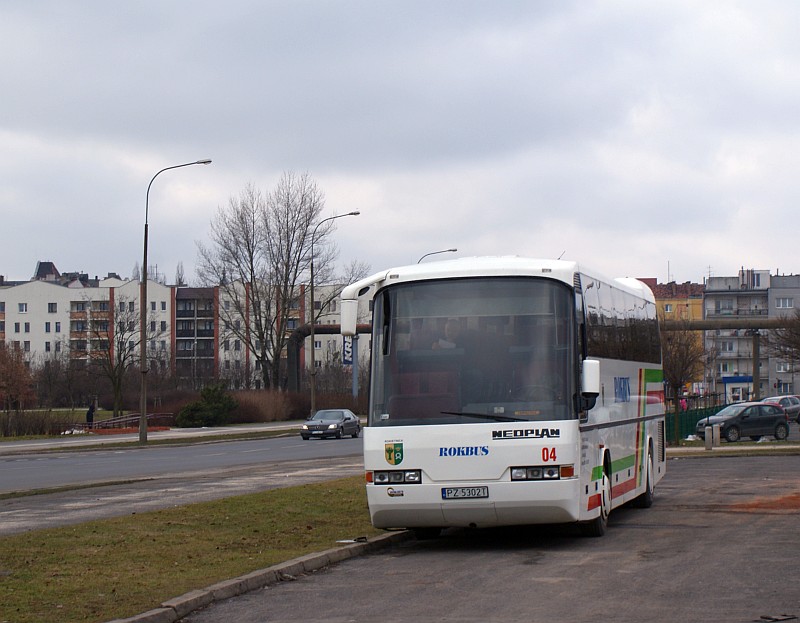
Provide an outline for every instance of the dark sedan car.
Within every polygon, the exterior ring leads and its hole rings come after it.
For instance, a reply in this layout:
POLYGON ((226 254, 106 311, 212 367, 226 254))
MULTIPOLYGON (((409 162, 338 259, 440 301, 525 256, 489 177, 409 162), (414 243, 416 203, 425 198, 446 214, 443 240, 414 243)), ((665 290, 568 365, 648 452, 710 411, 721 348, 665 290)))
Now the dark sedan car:
POLYGON ((696 427, 696 434, 701 438, 705 439, 705 426, 720 425, 720 436, 730 442, 738 441, 743 437, 749 437, 754 440, 758 440, 763 436, 773 436, 780 441, 787 438, 789 431, 788 417, 785 411, 777 404, 758 402, 744 402, 729 405, 710 417, 704 418, 698 421, 696 427))
POLYGON ((785 410, 790 420, 793 419, 800 423, 800 398, 793 395, 784 395, 782 396, 776 396, 763 399, 762 402, 766 402, 778 404, 785 410))
POLYGON ((361 427, 359 419, 349 409, 329 409, 317 411, 301 428, 301 436, 305 441, 313 437, 319 438, 330 437, 341 438, 347 435, 356 438, 360 435, 361 427))

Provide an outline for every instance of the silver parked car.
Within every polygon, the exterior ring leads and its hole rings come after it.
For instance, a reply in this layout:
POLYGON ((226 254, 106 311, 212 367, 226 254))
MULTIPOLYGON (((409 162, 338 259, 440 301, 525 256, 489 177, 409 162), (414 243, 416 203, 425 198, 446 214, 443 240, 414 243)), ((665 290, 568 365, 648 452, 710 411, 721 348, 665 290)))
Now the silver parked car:
POLYGON ((339 439, 347 435, 356 438, 360 435, 361 429, 360 421, 354 413, 347 409, 329 409, 317 411, 301 428, 301 435, 304 440, 312 438, 334 437, 339 439))
POLYGON ((800 397, 793 395, 785 395, 781 396, 775 396, 762 399, 762 402, 766 402, 778 404, 784 409, 791 420, 796 420, 800 425, 800 397))

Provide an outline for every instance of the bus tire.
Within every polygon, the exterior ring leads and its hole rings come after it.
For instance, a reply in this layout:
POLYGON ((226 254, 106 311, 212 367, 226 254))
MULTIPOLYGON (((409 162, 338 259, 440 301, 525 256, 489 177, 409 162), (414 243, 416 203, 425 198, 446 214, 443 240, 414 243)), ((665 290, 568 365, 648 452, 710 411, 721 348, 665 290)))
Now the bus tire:
POLYGON ((594 519, 581 523, 580 527, 583 535, 589 537, 599 537, 604 535, 606 531, 608 523, 608 518, 611 508, 611 499, 612 492, 610 479, 605 469, 604 469, 601 481, 600 490, 600 494, 601 498, 599 515, 594 519))
POLYGON ((654 467, 652 450, 648 450, 648 455, 646 467, 645 482, 645 491, 634 499, 633 505, 638 508, 648 508, 652 505, 654 497, 654 486, 653 473, 654 467))

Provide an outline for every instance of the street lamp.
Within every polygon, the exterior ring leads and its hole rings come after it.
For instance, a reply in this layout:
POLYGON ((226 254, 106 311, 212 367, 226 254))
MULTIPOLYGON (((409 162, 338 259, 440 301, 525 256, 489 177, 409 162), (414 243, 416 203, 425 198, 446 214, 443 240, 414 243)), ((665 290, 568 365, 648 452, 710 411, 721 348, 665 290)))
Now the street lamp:
POLYGON ((316 233, 319 227, 325 222, 348 216, 357 216, 361 213, 358 211, 353 211, 348 213, 334 216, 323 219, 316 225, 312 233, 311 240, 310 284, 310 314, 311 357, 310 361, 311 365, 311 408, 310 415, 313 416, 316 410, 316 374, 315 351, 315 325, 314 292, 314 245, 316 233))
POLYGON ((424 255, 419 259, 417 263, 419 264, 424 258, 429 256, 432 255, 443 253, 453 252, 457 252, 459 250, 456 248, 452 248, 448 249, 431 252, 424 255))
POLYGON ((144 444, 147 440, 147 359, 146 349, 147 345, 146 332, 147 310, 147 272, 149 193, 153 182, 159 174, 167 170, 196 165, 206 165, 211 163, 211 159, 205 159, 192 162, 166 167, 158 171, 151 179, 147 187, 146 202, 146 209, 144 229, 143 260, 140 287, 140 357, 141 379, 139 441, 144 444))

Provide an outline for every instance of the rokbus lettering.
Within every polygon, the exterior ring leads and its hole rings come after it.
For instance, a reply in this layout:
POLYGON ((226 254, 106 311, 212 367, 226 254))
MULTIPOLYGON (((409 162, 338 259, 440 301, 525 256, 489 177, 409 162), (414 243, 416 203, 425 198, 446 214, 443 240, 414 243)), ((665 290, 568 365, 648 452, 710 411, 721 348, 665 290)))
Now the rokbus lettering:
POLYGON ((461 446, 459 447, 451 447, 447 448, 443 447, 439 448, 439 457, 484 456, 489 455, 489 450, 488 446, 461 446))

